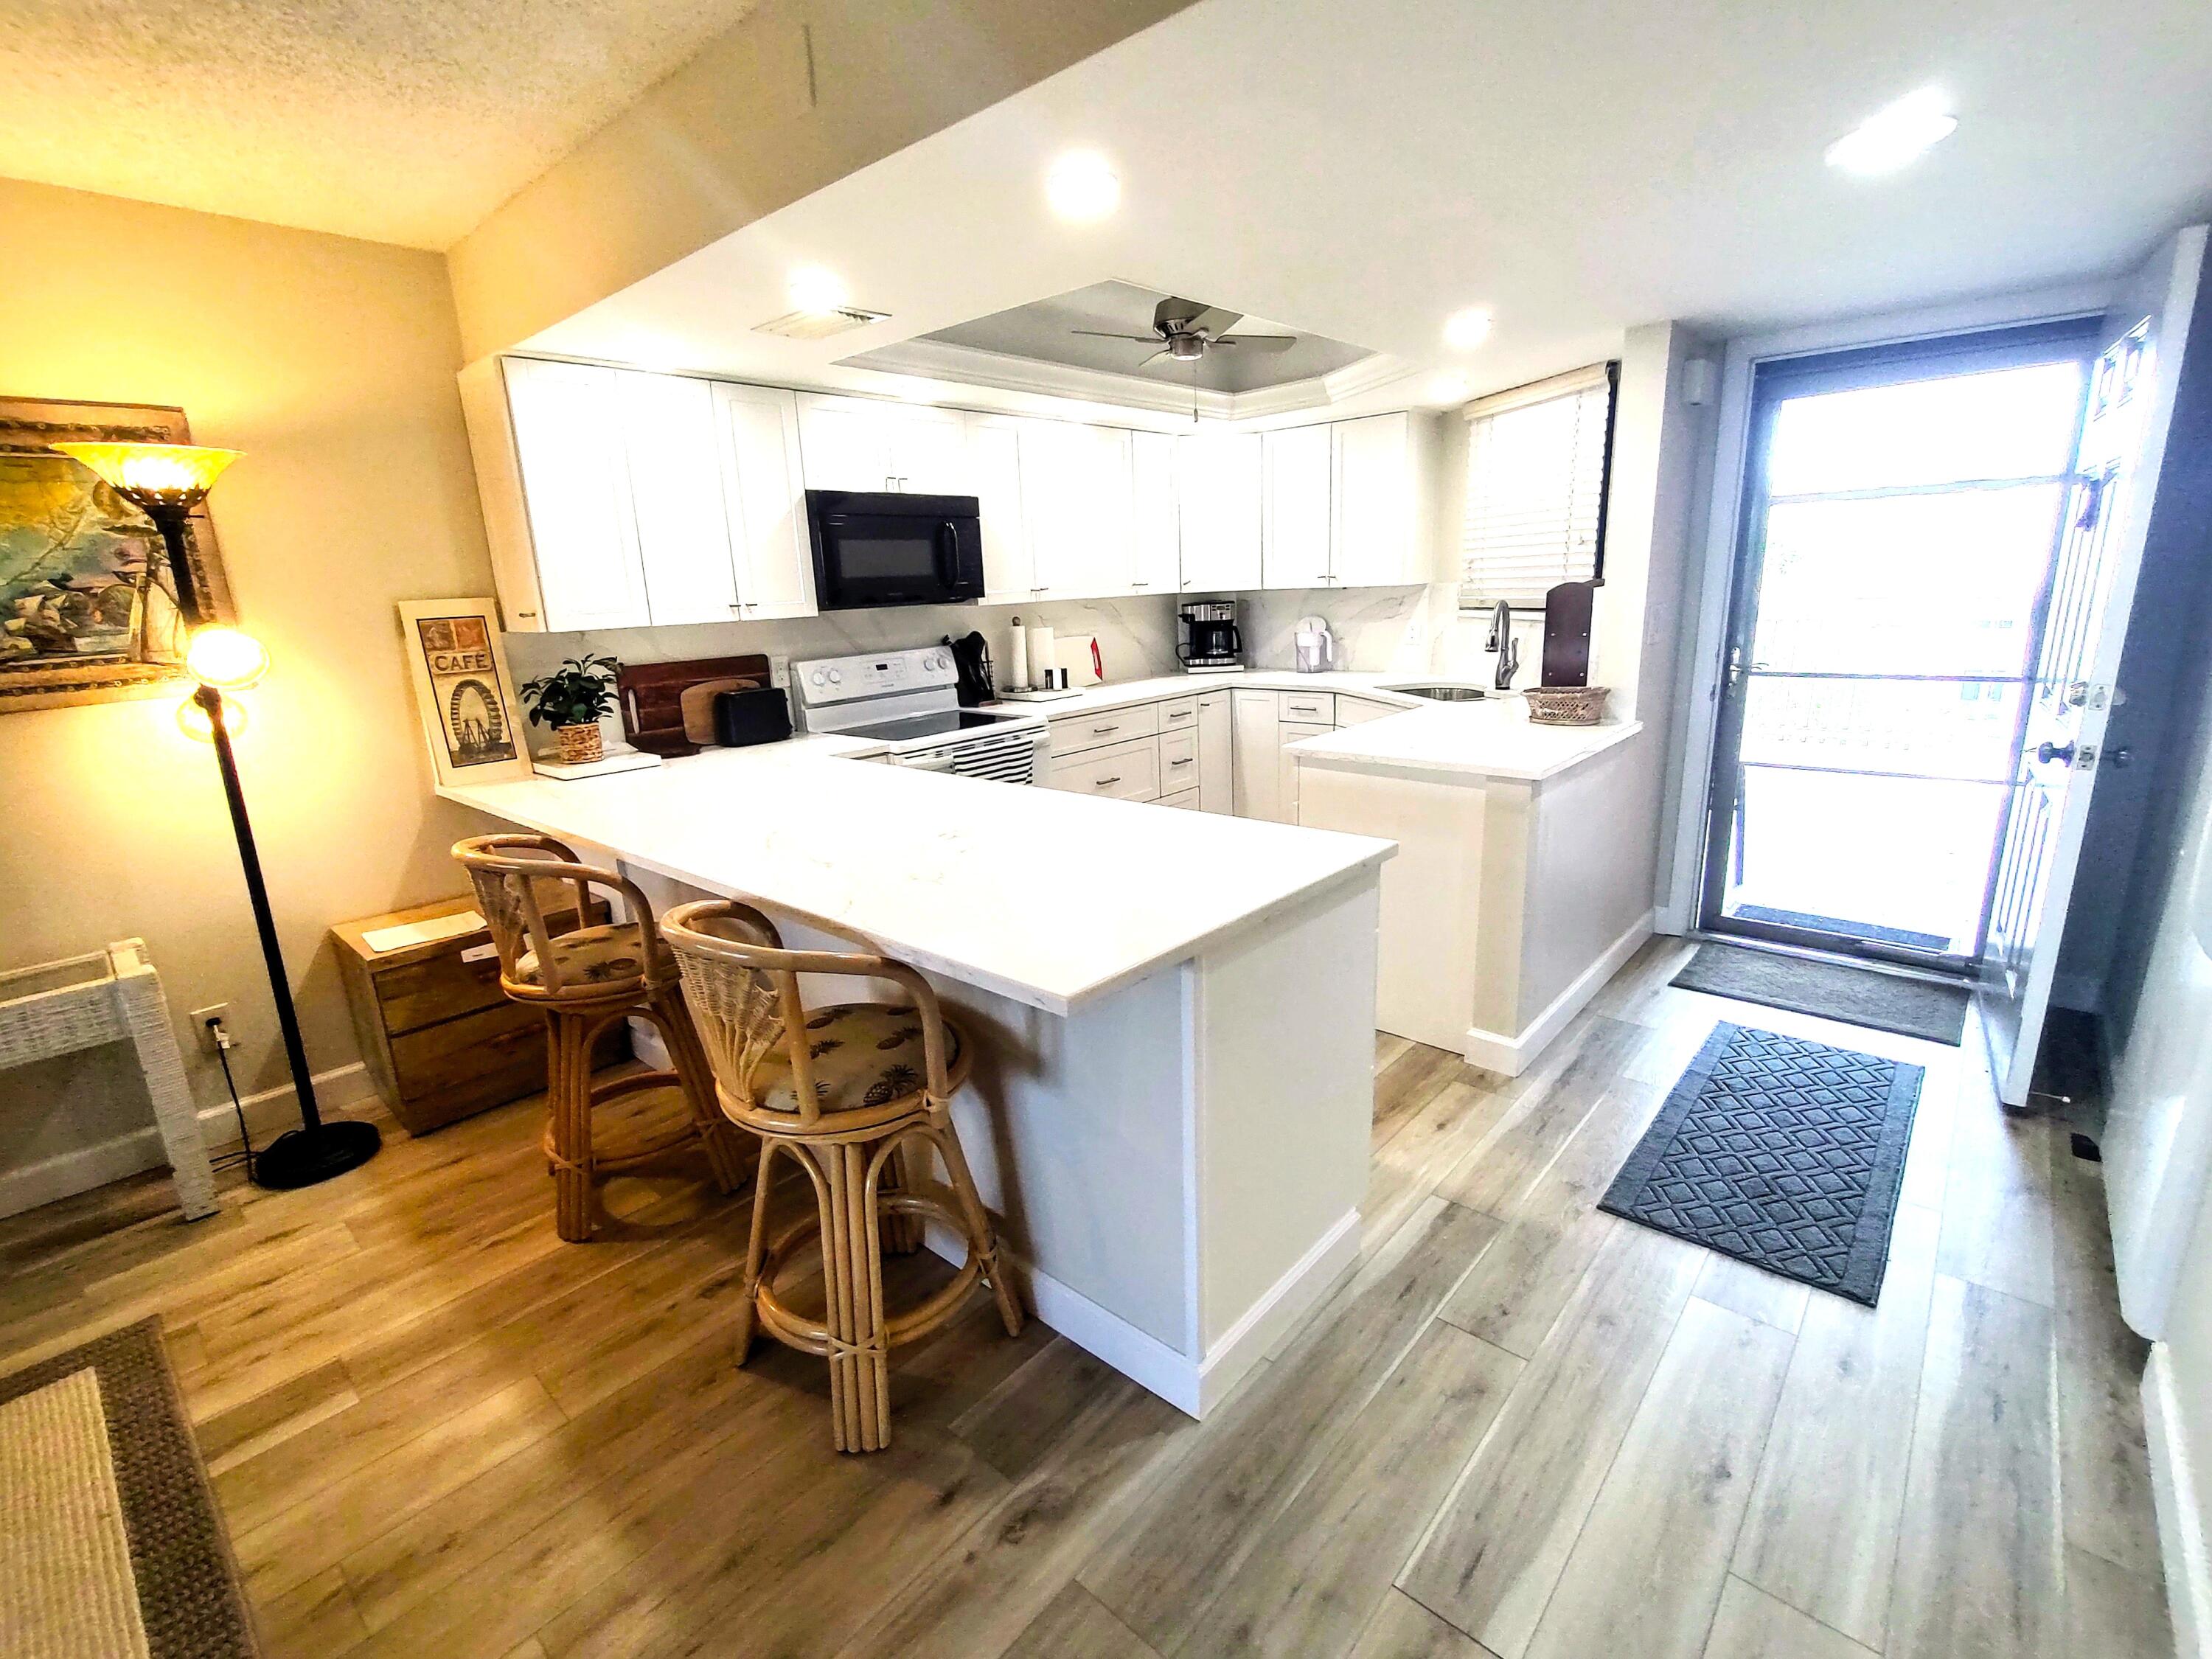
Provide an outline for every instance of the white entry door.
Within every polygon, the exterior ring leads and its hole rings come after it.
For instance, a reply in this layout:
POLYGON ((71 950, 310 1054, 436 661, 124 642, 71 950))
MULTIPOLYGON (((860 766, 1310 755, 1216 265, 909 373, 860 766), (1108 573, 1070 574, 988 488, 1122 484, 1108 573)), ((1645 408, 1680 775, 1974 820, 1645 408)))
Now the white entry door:
POLYGON ((2142 557, 2149 503, 2156 489, 2204 247, 2203 232, 2192 229, 2165 246, 2106 315, 2057 557, 2041 605, 2041 635, 2004 830, 2000 840, 1985 945, 1978 966, 1978 999, 2002 1101, 2016 1108, 2027 1104, 2100 762, 2105 727, 2142 557))

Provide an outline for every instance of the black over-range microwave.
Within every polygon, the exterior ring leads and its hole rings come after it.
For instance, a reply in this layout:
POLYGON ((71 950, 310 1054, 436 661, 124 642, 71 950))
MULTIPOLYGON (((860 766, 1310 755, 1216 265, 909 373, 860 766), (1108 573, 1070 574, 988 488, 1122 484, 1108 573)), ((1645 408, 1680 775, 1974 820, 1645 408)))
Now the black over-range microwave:
POLYGON ((943 604, 980 599, 985 593, 978 498, 893 492, 852 492, 810 489, 806 496, 818 605, 823 611, 893 605, 943 604))

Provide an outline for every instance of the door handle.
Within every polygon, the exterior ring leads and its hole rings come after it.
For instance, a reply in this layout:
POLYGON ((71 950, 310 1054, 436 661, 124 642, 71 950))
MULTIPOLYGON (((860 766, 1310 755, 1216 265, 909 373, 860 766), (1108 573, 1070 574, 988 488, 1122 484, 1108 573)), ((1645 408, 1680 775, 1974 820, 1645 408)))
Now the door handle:
POLYGON ((2075 744, 2070 740, 2063 744, 2057 744, 2046 740, 2041 743, 2035 752, 2038 763, 2047 763, 2057 761, 2070 766, 2074 762, 2075 756, 2075 744))

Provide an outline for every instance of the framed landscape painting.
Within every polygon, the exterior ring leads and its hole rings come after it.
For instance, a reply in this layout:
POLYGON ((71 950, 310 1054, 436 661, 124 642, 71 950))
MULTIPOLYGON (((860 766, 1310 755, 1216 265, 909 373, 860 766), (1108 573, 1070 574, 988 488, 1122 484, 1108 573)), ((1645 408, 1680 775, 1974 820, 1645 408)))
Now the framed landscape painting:
MULTIPOLYGON (((56 441, 191 442, 184 411, 168 407, 0 398, 0 712, 163 694, 183 679, 184 629, 168 561, 152 521, 120 498, 89 469, 51 448, 56 441)), ((203 506, 191 515, 186 538, 198 598, 207 615, 230 621, 233 612, 210 522, 203 506)))

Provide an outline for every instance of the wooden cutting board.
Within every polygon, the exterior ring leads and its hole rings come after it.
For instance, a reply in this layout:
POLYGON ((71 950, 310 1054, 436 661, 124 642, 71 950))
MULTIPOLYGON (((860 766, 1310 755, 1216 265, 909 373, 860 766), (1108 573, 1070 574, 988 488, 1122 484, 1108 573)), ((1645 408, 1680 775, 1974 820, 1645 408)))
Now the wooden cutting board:
POLYGON ((685 692, 708 686, 722 690, 768 685, 770 668, 765 654, 752 654, 623 666, 617 674, 617 694, 627 740, 640 750, 665 757, 690 755, 712 738, 711 690, 695 701, 704 704, 704 717, 696 737, 691 735, 686 717, 685 692))

